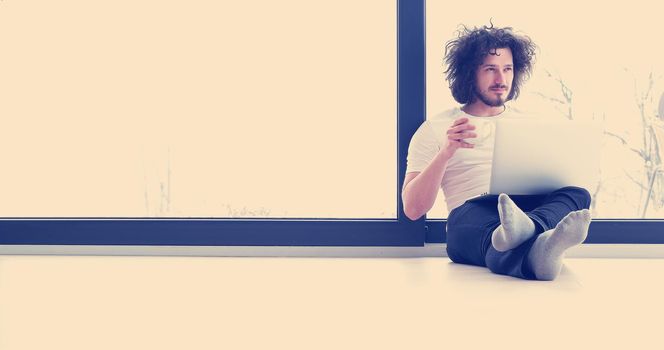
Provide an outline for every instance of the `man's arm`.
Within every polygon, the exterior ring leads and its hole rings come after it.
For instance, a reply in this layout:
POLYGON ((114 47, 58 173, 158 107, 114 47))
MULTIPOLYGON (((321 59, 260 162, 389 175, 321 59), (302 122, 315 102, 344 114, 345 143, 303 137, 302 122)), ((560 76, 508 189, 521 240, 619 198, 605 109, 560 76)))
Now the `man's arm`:
POLYGON ((412 220, 417 220, 429 211, 434 205, 441 182, 451 155, 444 148, 436 156, 430 164, 421 172, 415 172, 407 173, 404 182, 402 190, 402 199, 405 215, 412 220))
POLYGON ((436 155, 424 170, 420 172, 411 172, 406 174, 402 191, 402 199, 405 215, 412 220, 417 220, 429 211, 433 206, 449 160, 459 148, 474 148, 474 145, 464 142, 464 139, 471 138, 476 138, 477 134, 471 131, 476 127, 468 123, 469 119, 465 116, 454 121, 453 125, 447 130, 447 139, 446 144, 436 155))

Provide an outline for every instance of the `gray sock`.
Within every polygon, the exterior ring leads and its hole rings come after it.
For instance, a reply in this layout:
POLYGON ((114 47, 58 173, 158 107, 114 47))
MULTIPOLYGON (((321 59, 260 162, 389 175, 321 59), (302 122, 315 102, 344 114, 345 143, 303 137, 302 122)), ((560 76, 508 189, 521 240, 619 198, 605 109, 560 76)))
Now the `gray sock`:
POLYGON ((588 229, 591 219, 590 212, 586 209, 569 213, 566 217, 561 220, 553 230, 549 230, 541 234, 535 241, 527 257, 531 267, 535 275, 538 280, 554 280, 560 272, 565 251, 571 247, 581 244, 587 237, 588 229))
POLYGON ((531 219, 505 194, 500 194, 498 200, 498 208, 501 224, 492 234, 492 244, 495 250, 503 252, 512 249, 516 247, 530 238, 535 234, 535 225, 531 219))

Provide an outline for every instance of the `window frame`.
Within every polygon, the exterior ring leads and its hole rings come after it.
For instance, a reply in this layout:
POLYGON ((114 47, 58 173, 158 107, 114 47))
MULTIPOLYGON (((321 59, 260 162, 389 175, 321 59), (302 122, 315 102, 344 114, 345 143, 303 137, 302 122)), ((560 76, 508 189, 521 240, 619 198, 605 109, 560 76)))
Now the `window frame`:
MULTIPOLYGON (((408 146, 412 136, 426 117, 426 44, 425 25, 426 21, 425 0, 397 0, 397 165, 397 219, 297 219, 173 218, 0 218, 0 244, 13 245, 75 245, 222 246, 422 246, 426 243, 446 243, 445 220, 422 218, 413 222, 405 216, 401 199, 401 189, 405 175, 408 146)), ((596 219, 591 223, 588 237, 585 243, 596 244, 610 243, 615 244, 664 244, 664 220, 650 219, 596 219)))

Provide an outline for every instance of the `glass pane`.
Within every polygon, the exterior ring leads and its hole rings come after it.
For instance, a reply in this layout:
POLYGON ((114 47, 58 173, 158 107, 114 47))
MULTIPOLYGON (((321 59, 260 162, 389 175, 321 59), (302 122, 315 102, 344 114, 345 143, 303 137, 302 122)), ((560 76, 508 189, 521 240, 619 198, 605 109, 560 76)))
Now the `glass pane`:
MULTIPOLYGON (((470 27, 489 25, 490 17, 497 27, 509 26, 531 37, 540 49, 532 78, 523 85, 521 96, 510 105, 525 111, 548 114, 551 118, 570 118, 580 120, 603 120, 605 128, 601 164, 601 178, 599 186, 588 190, 593 194, 592 210, 594 218, 664 218, 664 177, 662 160, 664 144, 664 51, 661 38, 660 19, 664 6, 661 2, 639 0, 627 3, 561 1, 543 11, 534 10, 531 3, 519 1, 505 1, 498 6, 488 2, 451 3, 438 0, 428 0, 427 5, 427 111, 428 117, 458 105, 452 98, 443 74, 444 68, 442 64, 445 43, 455 37, 459 25, 464 24, 470 27)), ((448 214, 441 191, 434 207, 427 215, 431 218, 444 218, 448 214)))
POLYGON ((0 6, 0 44, 3 48, 0 85, 2 127, 0 131, 0 157, 3 161, 0 209, 1 216, 130 217, 241 217, 396 218, 396 7, 393 1, 277 1, 225 2, 191 1, 186 2, 138 1, 88 2, 70 1, 4 2, 0 6))

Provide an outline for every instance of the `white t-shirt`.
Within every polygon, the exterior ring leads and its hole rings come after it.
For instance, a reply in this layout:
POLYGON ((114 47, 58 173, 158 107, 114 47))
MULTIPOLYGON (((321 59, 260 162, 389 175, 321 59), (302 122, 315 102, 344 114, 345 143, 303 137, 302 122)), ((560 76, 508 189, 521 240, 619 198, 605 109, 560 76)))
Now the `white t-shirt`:
MULTIPOLYGON (((495 133, 491 133, 485 142, 472 148, 459 148, 448 162, 441 184, 449 212, 461 205, 468 199, 487 194, 489 190, 495 133)), ((527 116, 514 109, 507 107, 503 113, 490 117, 478 117, 463 112, 460 107, 440 113, 422 123, 410 141, 408 152, 406 173, 423 171, 446 143, 447 137, 447 131, 456 119, 468 116, 470 124, 479 119, 488 123, 495 123, 497 119, 516 118, 527 118, 527 116)))

